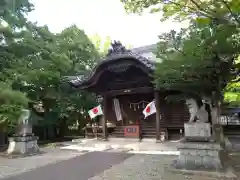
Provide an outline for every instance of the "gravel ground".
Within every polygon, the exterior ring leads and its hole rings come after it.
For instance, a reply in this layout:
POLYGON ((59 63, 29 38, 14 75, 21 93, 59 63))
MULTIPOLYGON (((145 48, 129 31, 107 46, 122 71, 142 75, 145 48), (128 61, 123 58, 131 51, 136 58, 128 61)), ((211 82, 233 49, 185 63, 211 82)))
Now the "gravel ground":
POLYGON ((220 178, 212 177, 204 175, 187 175, 179 172, 179 173, 174 172, 170 170, 169 166, 172 162, 172 160, 177 157, 175 156, 152 155, 143 155, 139 154, 129 158, 122 163, 114 166, 111 168, 94 177, 89 179, 90 180, 146 180, 200 180, 225 180, 225 178, 224 177, 220 178))
MULTIPOLYGON (((170 165, 177 156, 163 155, 157 155, 135 154, 136 155, 122 153, 102 152, 82 153, 74 151, 64 150, 60 150, 59 147, 47 147, 42 149, 47 153, 43 154, 24 158, 10 159, 0 157, 0 179, 7 180, 39 180, 37 179, 52 180, 56 179, 59 180, 88 180, 139 180, 225 180, 225 178, 219 178, 196 174, 194 175, 188 175, 178 172, 171 172, 170 165)), ((235 166, 239 172, 236 174, 240 176, 240 153, 238 153, 233 156, 235 162, 235 166)))
POLYGON ((21 158, 10 159, 2 157, 0 157, 0 179, 13 175, 20 174, 27 171, 35 169, 39 167, 46 166, 44 165, 50 164, 69 159, 82 155, 83 153, 76 152, 72 151, 67 151, 61 150, 58 148, 53 148, 47 147, 49 148, 44 148, 40 149, 45 153, 37 155, 21 158))
POLYGON ((233 153, 231 157, 233 161, 233 165, 236 171, 236 173, 239 179, 240 179, 240 152, 236 153, 233 153))
POLYGON ((104 170, 109 168, 115 164, 119 163, 132 156, 131 154, 121 153, 94 152, 90 152, 78 157, 73 158, 68 160, 59 162, 54 164, 49 164, 43 167, 37 168, 37 169, 4 179, 5 180, 87 180, 92 177, 104 171, 104 170))

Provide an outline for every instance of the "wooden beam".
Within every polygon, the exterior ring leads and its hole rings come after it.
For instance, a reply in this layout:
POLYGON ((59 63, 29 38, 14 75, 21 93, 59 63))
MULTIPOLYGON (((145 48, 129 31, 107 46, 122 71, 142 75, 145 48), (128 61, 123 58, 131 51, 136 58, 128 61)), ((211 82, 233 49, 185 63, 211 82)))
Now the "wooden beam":
POLYGON ((160 133, 160 121, 161 117, 160 110, 160 98, 159 93, 157 90, 154 94, 155 99, 156 113, 156 142, 161 142, 160 133))

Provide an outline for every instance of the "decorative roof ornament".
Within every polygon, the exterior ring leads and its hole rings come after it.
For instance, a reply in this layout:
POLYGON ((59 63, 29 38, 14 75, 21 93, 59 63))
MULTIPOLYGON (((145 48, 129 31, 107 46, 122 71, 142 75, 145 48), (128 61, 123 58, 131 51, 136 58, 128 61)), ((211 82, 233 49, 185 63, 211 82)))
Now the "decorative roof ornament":
POLYGON ((107 57, 108 56, 110 56, 114 54, 121 54, 126 53, 131 51, 129 50, 127 50, 125 46, 124 47, 120 41, 114 41, 111 43, 111 47, 108 51, 107 57))

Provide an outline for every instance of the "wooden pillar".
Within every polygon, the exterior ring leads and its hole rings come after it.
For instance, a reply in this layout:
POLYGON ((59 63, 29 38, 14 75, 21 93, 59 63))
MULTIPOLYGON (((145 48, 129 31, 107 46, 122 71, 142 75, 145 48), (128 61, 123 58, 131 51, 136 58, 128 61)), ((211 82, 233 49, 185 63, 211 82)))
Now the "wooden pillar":
POLYGON ((107 97, 108 96, 104 95, 103 100, 103 119, 102 124, 103 136, 103 140, 108 140, 108 136, 107 121, 107 117, 106 119, 107 111, 107 97))
POLYGON ((156 142, 161 142, 160 133, 160 121, 161 117, 160 110, 160 98, 159 93, 157 90, 154 95, 155 99, 156 113, 156 142))

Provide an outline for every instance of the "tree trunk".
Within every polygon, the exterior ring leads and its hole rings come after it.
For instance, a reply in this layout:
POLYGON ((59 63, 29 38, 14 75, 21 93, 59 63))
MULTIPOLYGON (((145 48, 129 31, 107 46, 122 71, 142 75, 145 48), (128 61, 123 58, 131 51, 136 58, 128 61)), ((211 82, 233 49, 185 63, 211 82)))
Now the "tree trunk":
POLYGON ((66 118, 62 118, 60 121, 62 122, 60 122, 59 131, 59 138, 63 138, 66 134, 67 124, 67 119, 66 118))
POLYGON ((215 141, 220 143, 224 145, 224 136, 222 127, 220 123, 220 114, 221 116, 220 110, 221 112, 220 105, 221 103, 218 101, 219 102, 215 103, 215 107, 212 107, 211 109, 212 113, 211 111, 212 119, 212 129, 213 137, 215 141))

